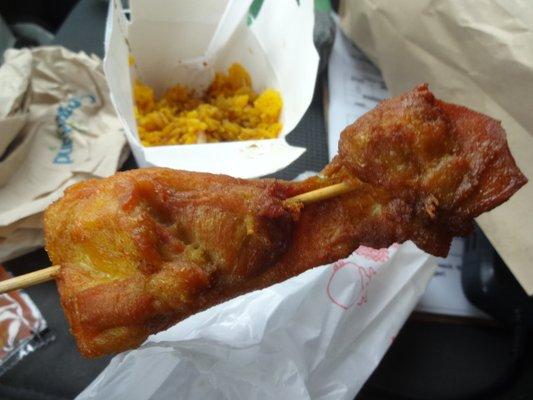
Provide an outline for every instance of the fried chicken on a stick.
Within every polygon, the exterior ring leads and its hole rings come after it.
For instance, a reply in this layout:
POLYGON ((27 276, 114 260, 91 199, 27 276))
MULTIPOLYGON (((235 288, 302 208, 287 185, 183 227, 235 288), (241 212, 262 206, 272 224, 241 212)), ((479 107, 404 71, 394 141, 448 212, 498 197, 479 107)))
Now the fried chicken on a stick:
POLYGON ((302 182, 289 182, 277 180, 244 180, 225 176, 154 168, 124 172, 103 180, 93 180, 73 185, 45 214, 46 248, 53 263, 61 265, 58 283, 62 304, 81 353, 91 357, 117 352, 138 346, 152 333, 157 332, 203 309, 249 291, 277 283, 311 268, 346 257, 359 246, 382 247, 412 239, 422 250, 440 256, 446 255, 453 236, 467 234, 472 228, 473 218, 505 201, 527 181, 516 165, 508 149, 503 129, 497 121, 468 109, 438 101, 424 85, 408 93, 384 102, 343 131, 337 157, 317 176, 302 182), (284 201, 292 196, 339 182, 347 182, 355 188, 350 192, 338 197, 303 207, 298 202, 284 201))

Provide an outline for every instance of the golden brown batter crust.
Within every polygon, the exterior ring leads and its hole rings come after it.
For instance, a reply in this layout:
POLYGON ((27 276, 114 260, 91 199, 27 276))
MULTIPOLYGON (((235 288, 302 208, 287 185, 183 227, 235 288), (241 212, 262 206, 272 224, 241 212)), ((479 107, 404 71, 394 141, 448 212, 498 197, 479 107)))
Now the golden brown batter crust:
POLYGON ((53 263, 62 265, 58 282, 62 304, 82 354, 90 357, 122 351, 139 345, 150 334, 161 330, 203 309, 243 293, 277 283, 313 267, 346 257, 360 245, 379 248, 411 239, 422 249, 439 256, 447 254, 452 236, 468 234, 476 216, 504 202, 527 181, 516 166, 507 146, 503 129, 497 121, 468 109, 438 101, 423 84, 411 92, 384 102, 343 131, 337 156, 320 175, 299 183, 274 180, 243 180, 225 176, 154 168, 124 172, 103 180, 92 180, 74 185, 45 212, 46 248, 53 263), (357 189, 340 197, 304 206, 283 202, 289 197, 341 181, 352 182, 357 189))

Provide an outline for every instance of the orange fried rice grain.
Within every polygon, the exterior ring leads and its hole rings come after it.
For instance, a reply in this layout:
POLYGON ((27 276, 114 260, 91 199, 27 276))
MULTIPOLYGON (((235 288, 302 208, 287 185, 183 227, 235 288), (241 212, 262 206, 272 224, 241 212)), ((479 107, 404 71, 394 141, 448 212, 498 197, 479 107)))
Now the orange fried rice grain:
POLYGON ((282 127, 279 121, 282 105, 281 95, 277 90, 267 89, 258 95, 252 88, 251 75, 239 64, 234 64, 228 69, 228 74, 216 73, 213 81, 203 96, 199 97, 191 90, 181 85, 177 85, 167 90, 163 98, 156 100, 153 89, 139 82, 134 83, 135 114, 140 138, 144 146, 174 145, 260 139, 272 139, 278 137, 282 127))

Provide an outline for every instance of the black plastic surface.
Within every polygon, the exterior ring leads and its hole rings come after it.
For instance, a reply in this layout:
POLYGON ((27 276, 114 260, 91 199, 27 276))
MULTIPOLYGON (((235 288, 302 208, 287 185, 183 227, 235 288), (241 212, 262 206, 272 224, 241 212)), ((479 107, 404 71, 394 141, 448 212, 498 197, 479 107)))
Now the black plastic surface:
POLYGON ((476 228, 479 232, 467 240, 466 244, 465 265, 462 275, 462 284, 466 297, 476 306, 499 321, 503 324, 510 325, 517 323, 516 318, 520 318, 522 325, 533 331, 533 298, 528 296, 480 229, 476 228))

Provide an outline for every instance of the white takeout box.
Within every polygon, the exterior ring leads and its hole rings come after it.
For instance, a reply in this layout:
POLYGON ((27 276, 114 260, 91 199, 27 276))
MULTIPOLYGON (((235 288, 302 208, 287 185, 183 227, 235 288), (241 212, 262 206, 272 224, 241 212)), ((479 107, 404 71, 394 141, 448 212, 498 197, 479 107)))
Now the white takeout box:
POLYGON ((257 177, 275 172, 285 167, 305 152, 305 148, 289 146, 285 138, 300 121, 312 99, 319 59, 313 43, 314 10, 312 0, 288 1, 264 0, 257 16, 252 16, 249 11, 252 0, 130 0, 131 22, 126 19, 120 1, 114 0, 110 4, 106 33, 104 68, 114 105, 125 129, 126 136, 139 166, 156 166, 205 172, 222 173, 245 178, 257 177), (136 78, 154 88, 156 95, 161 95, 168 88, 178 83, 197 90, 204 90, 217 72, 226 72, 229 66, 235 62, 243 65, 251 75, 254 88, 258 92, 270 87, 280 91, 284 103, 281 118, 283 126, 279 139, 244 141, 205 144, 144 147, 139 140, 133 109, 132 84, 136 78), (130 67, 127 60, 131 52, 135 60, 135 67, 130 67))

